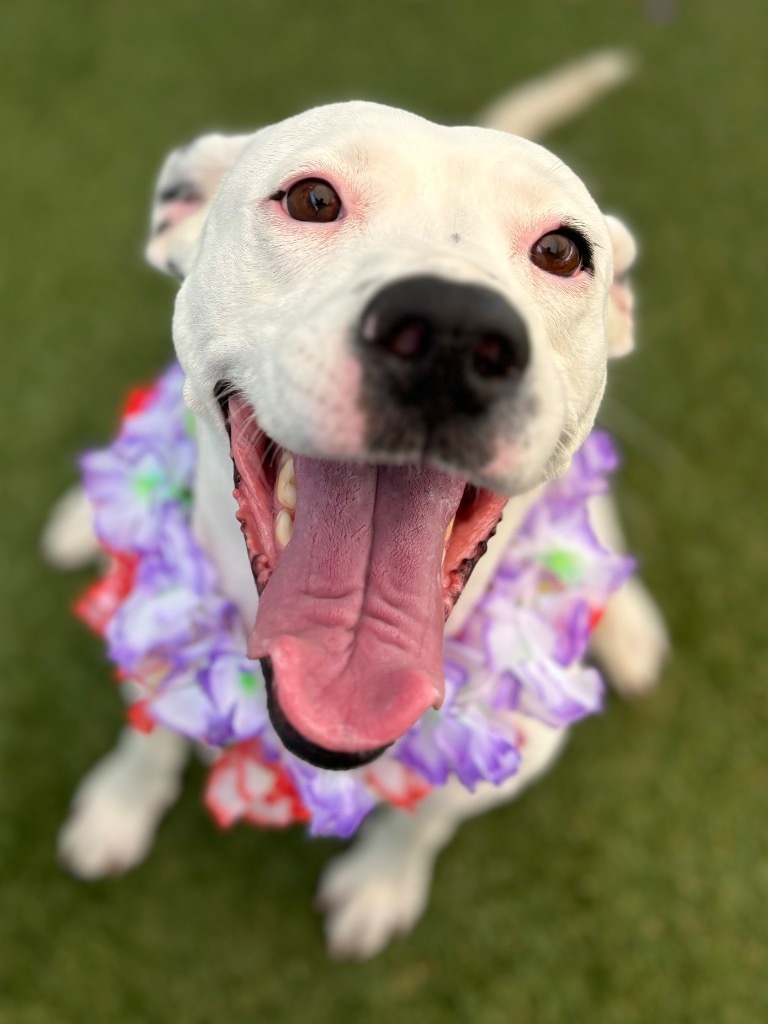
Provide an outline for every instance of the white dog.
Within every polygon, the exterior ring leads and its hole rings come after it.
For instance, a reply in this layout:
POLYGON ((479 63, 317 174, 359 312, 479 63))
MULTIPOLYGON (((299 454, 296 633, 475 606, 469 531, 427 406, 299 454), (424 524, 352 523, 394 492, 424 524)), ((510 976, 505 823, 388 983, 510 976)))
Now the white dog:
MULTIPOLYGON (((199 459, 194 528, 248 627, 250 656, 262 659, 270 684, 273 722, 287 747, 320 766, 342 768, 366 762, 404 733, 441 696, 443 636, 458 629, 475 604, 542 482, 562 473, 591 428, 606 384, 606 360, 632 348, 631 300, 625 276, 634 258, 635 244, 620 221, 603 215, 578 177, 544 148, 509 132, 533 135, 583 105, 624 75, 625 67, 614 55, 597 55, 501 100, 485 120, 494 128, 445 128, 399 110, 361 101, 323 106, 246 136, 206 136, 169 156, 160 176, 153 213, 149 262, 183 278, 174 316, 174 342, 186 377, 185 398, 198 419, 199 459), (296 477, 281 473, 264 495, 263 446, 276 445, 296 477), (247 509, 246 546, 233 512, 231 447, 247 509), (474 559, 501 516, 502 496, 508 499, 503 519, 468 582, 465 561, 474 559), (259 445, 246 430, 255 419, 263 435, 259 445)), ((368 957, 413 924, 425 907, 434 858, 462 821, 512 798, 554 761, 566 732, 528 720, 522 769, 507 783, 468 792, 456 782, 435 790, 412 815, 387 807, 368 820, 352 848, 329 867, 319 888, 330 948, 337 955, 368 957)), ((60 857, 75 874, 89 878, 126 870, 146 855, 159 819, 176 796, 187 755, 187 741, 160 728, 148 736, 126 730, 117 748, 83 780, 60 838, 60 857)), ((612 598, 593 649, 622 693, 639 693, 655 683, 667 643, 660 615, 639 582, 631 581, 612 598)), ((83 499, 75 494, 58 509, 43 542, 57 564, 73 564, 94 553, 83 499)), ((615 548, 622 542, 612 509, 605 500, 594 508, 598 532, 615 548)))

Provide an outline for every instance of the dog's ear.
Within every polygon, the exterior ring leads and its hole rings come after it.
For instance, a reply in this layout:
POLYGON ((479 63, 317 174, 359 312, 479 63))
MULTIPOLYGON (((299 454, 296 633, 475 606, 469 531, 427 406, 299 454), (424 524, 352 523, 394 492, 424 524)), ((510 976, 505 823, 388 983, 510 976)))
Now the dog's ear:
POLYGON ((634 298, 629 279, 629 273, 637 254, 637 247, 633 237, 623 223, 615 217, 608 215, 606 221, 613 248, 614 266, 614 276, 608 299, 606 314, 606 332, 609 358, 621 357, 631 352, 634 347, 634 318, 633 314, 634 298))
POLYGON ((189 272, 206 217, 223 179, 251 139, 251 135, 229 136, 209 133, 188 145, 172 151, 163 164, 155 189, 152 206, 150 239, 145 252, 146 258, 151 265, 164 272, 183 278, 189 272))

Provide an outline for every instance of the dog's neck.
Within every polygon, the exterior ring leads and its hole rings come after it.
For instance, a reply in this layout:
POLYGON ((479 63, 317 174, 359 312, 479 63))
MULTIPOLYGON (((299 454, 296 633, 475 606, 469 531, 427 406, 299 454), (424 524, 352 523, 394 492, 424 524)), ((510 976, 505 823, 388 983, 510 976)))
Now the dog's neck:
MULTIPOLYGON (((237 507, 233 496, 232 463, 225 438, 202 421, 197 420, 198 458, 193 519, 193 532, 216 566, 221 591, 239 607, 245 629, 249 631, 255 621, 258 598, 243 538, 235 513, 237 507)), ((523 495, 510 499, 496 533, 489 542, 487 552, 479 562, 460 597, 446 625, 446 637, 458 633, 487 588, 502 556, 531 506, 541 491, 537 488, 523 495)))
POLYGON ((203 421, 198 418, 196 432, 198 447, 192 528, 197 539, 216 567, 219 588, 239 609, 245 629, 250 632, 256 617, 258 597, 242 533, 235 515, 238 506, 233 496, 233 469, 228 444, 222 432, 213 430, 203 421))

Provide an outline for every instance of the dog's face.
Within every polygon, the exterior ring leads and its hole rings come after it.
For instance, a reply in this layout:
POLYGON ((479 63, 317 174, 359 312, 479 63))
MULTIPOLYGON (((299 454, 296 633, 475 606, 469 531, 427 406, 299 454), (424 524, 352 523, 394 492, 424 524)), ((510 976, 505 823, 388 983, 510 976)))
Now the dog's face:
POLYGON ((631 238, 619 222, 603 216, 579 179, 544 148, 486 128, 444 128, 398 110, 361 102, 322 107, 245 137, 209 136, 170 157, 160 178, 149 259, 185 277, 174 317, 174 337, 191 407, 213 430, 230 434, 239 512, 261 601, 248 649, 266 668, 274 724, 290 749, 322 766, 345 767, 371 759, 442 699, 442 626, 501 516, 505 500, 561 472, 591 427, 605 384, 607 356, 631 348, 630 296, 621 278, 635 255, 631 238))

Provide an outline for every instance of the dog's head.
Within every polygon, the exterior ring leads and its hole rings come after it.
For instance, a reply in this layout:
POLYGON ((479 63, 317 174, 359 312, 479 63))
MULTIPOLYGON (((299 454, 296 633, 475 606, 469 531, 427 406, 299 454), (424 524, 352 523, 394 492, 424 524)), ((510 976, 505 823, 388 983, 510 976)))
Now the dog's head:
POLYGON ((174 336, 191 407, 222 439, 229 433, 239 511, 260 600, 248 652, 265 666, 273 721, 288 748, 323 767, 346 767, 370 760, 442 699, 442 626, 501 516, 506 500, 563 471, 592 425, 605 385, 607 357, 631 349, 631 299, 624 277, 635 255, 631 237, 619 221, 603 216, 578 177, 546 150, 521 138, 481 128, 443 128, 401 111, 365 102, 318 108, 247 136, 207 136, 169 156, 158 183, 148 257, 153 264, 184 278, 175 309, 174 336))

